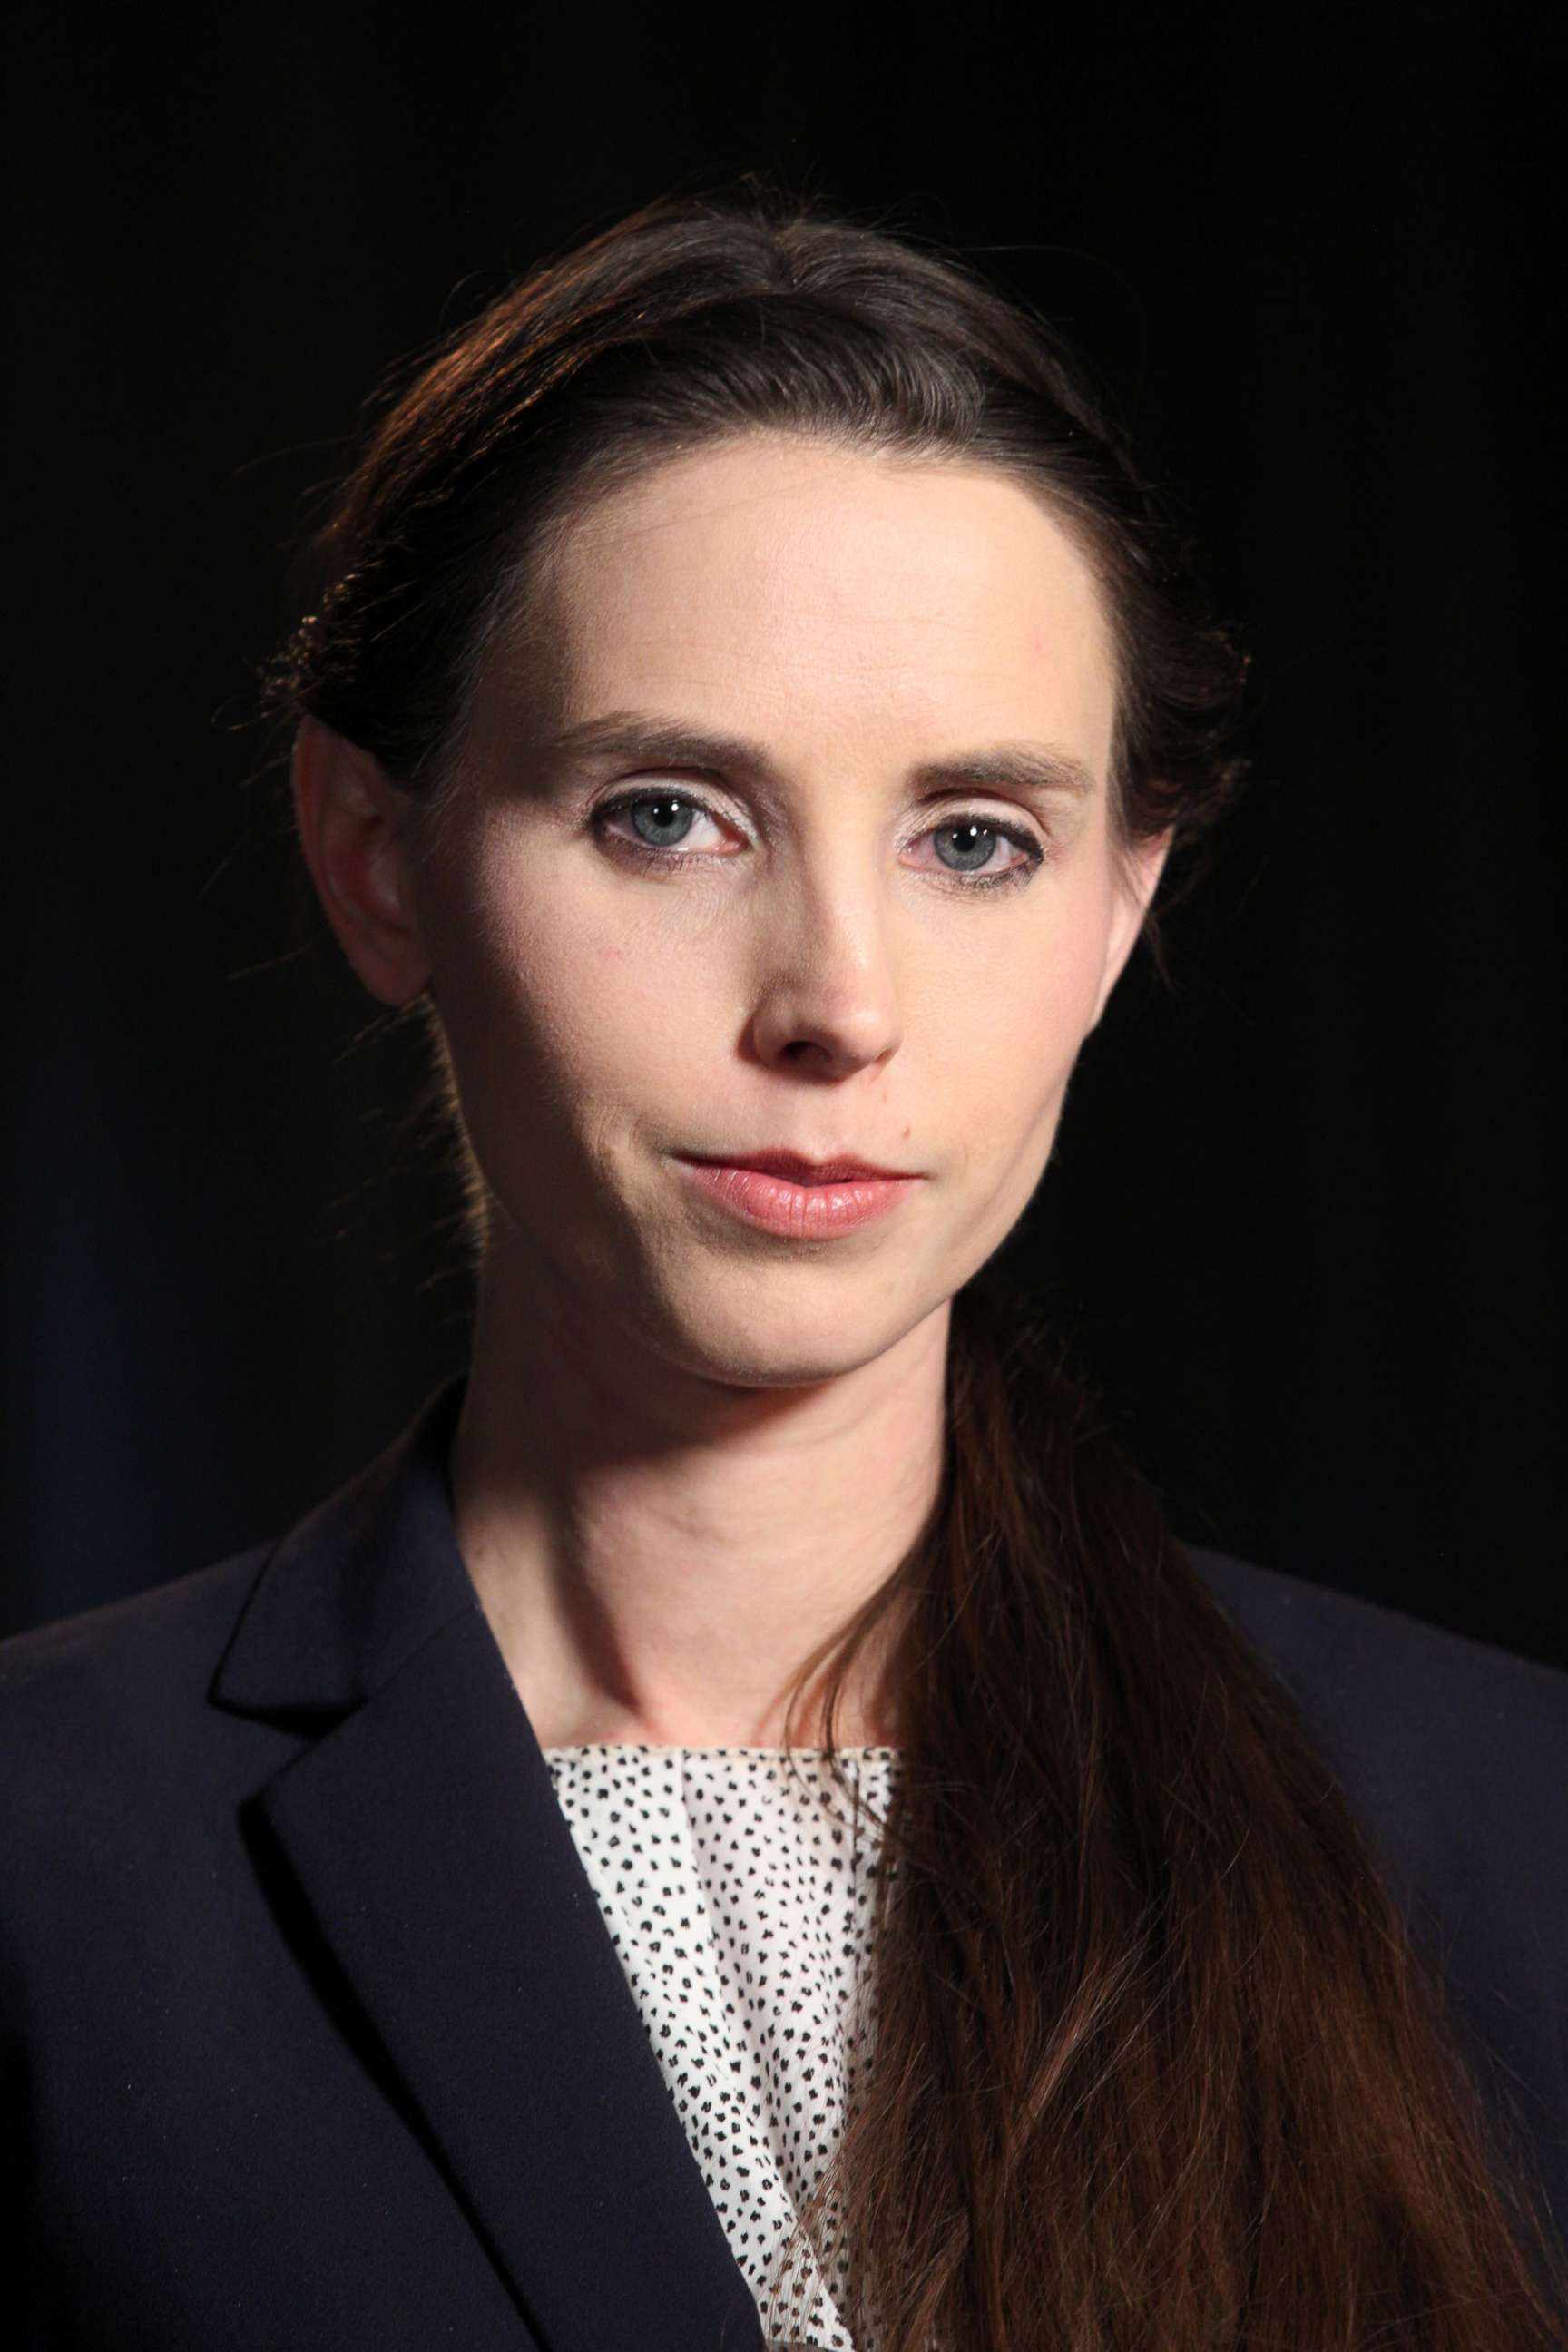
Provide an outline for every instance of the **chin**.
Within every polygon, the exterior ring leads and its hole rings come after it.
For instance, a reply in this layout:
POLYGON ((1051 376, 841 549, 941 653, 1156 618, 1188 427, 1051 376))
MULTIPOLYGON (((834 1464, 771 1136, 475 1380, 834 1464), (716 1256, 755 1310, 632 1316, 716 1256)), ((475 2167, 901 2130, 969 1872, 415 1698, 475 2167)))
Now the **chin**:
POLYGON ((726 1284, 723 1295, 687 1300, 674 1317, 665 1349, 692 1373, 738 1388, 787 1390, 810 1387, 855 1371, 897 1345, 931 1309, 931 1306, 901 1307, 886 1279, 872 1280, 843 1280, 823 1286, 820 1299, 809 1301, 770 1294, 770 1284, 726 1284))

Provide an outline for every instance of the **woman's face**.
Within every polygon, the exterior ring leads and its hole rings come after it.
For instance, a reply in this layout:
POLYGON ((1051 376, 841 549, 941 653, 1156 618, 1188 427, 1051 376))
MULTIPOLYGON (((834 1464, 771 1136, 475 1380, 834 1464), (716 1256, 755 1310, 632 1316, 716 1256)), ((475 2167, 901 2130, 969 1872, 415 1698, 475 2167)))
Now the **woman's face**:
POLYGON ((1034 1192, 1052 1147, 1070 1070, 1121 966, 1159 872, 1157 852, 1120 872, 1108 820, 1112 659, 1095 584, 1066 535, 1025 492, 996 474, 765 436, 673 460, 589 510, 550 578, 562 664, 546 694, 533 665, 499 642, 478 687, 448 822, 419 841, 406 882, 472 1144, 496 1201, 491 1274, 513 1298, 685 1370, 745 1386, 799 1386, 870 1361, 936 1313, 1002 1243, 1034 1192), (747 1223, 693 1182, 682 1155, 738 1159, 768 1149, 858 1159, 915 1175, 890 1213, 826 1238, 790 1237, 747 1223))

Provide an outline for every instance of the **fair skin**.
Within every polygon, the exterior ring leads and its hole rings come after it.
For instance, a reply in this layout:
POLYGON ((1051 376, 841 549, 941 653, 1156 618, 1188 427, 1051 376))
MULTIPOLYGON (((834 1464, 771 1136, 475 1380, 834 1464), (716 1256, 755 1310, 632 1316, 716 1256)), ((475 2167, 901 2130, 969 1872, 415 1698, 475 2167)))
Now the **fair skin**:
MULTIPOLYGON (((480 674, 442 824, 433 826, 364 753, 311 719, 300 730, 293 776, 301 841, 328 917, 365 987, 391 1006, 433 993, 491 1206, 469 1381, 449 1463, 458 1543, 540 1742, 773 1746, 798 1667, 885 1580, 921 1529, 938 1488, 950 1300, 1015 1226, 1047 1163, 1072 1066, 1133 946, 1167 844, 1116 854, 1107 794, 1114 684, 1103 609, 1085 562, 1037 500, 995 471, 758 436, 668 461, 587 510, 551 578, 559 662, 548 690, 503 631, 480 674), (919 1173, 893 1214, 826 1240, 757 1232, 698 1194, 671 1157, 769 1146, 919 1173), (564 729, 633 712, 753 747, 697 762, 643 748, 552 750, 564 729), (1040 775, 930 776, 931 762, 1019 745, 1054 755, 1040 775), (632 788, 647 799, 594 826, 592 814, 632 788), (942 830, 1012 825, 1043 857, 1001 835, 942 830)), ((872 1647, 837 1723, 841 1743, 897 1742, 900 1725, 872 1647)))

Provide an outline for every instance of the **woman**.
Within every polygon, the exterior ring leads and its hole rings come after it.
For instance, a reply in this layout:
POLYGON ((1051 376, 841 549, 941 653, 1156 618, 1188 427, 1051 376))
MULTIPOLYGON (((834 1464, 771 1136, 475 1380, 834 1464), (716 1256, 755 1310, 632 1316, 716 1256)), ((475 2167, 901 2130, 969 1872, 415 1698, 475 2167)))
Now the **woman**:
POLYGON ((1176 1540, 1076 1385, 985 1272, 1048 1161, 1068 1079, 1175 858, 1187 864, 1237 782, 1223 746, 1240 674, 1120 439, 1053 336, 960 266, 752 183, 717 197, 662 200, 522 281, 424 363, 375 423, 316 543, 317 591, 278 671, 303 856, 341 947, 373 997, 426 1023, 465 1160, 478 1297, 471 1360, 376 1462, 276 1543, 5 1645, 4 2021, 17 2093, 10 2296, 26 2345, 636 2347, 1155 2348, 1521 2347, 1563 2343, 1565 1675, 1176 1540))

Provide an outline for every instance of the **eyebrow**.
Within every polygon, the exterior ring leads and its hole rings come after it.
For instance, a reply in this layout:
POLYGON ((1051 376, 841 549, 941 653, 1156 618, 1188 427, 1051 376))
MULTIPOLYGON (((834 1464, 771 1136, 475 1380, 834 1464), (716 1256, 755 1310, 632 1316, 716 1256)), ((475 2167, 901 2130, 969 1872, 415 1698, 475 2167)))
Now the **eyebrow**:
MULTIPOLYGON (((745 772, 776 785, 781 772, 765 748, 741 736, 695 728, 658 715, 622 710, 578 722, 550 738, 541 747, 546 757, 644 761, 662 764, 726 769, 745 772)), ((1097 787, 1093 771, 1077 756, 1048 743, 1014 741, 995 743, 921 761, 910 772, 910 783, 929 792, 970 789, 1031 792, 1077 799, 1092 796, 1097 787)))

